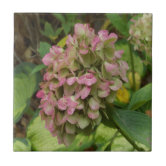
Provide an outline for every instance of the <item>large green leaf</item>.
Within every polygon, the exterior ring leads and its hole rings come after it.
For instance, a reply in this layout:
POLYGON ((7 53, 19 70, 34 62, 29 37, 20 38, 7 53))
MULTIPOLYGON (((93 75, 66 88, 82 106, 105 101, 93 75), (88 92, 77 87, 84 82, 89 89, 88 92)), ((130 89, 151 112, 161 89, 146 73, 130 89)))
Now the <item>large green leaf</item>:
POLYGON ((135 110, 142 106, 149 101, 152 100, 152 85, 151 83, 147 85, 137 91, 133 94, 128 108, 131 110, 135 110))
POLYGON ((109 14, 106 14, 107 17, 116 29, 123 35, 127 37, 129 36, 128 21, 127 23, 126 19, 123 18, 122 15, 118 14, 114 14, 113 13, 109 14))
POLYGON ((40 42, 40 49, 39 47, 38 51, 42 59, 44 57, 46 53, 48 53, 51 47, 51 45, 46 42, 40 42))
MULTIPOLYGON (((115 110, 111 110, 111 117, 119 128, 120 128, 121 132, 131 140, 134 141, 138 142, 145 145, 149 148, 151 147, 151 118, 150 118, 146 115, 143 113, 142 113, 136 111, 120 110, 113 109, 115 110)), ((107 111, 109 111, 108 109, 107 111)))
POLYGON ((130 143, 122 134, 118 133, 118 134, 113 141, 111 145, 111 151, 133 151, 134 149, 132 145, 131 143, 130 145, 130 143))
POLYGON ((113 136, 117 131, 117 129, 115 128, 109 127, 105 125, 102 123, 97 127, 97 128, 95 132, 95 143, 98 144, 104 143, 112 138, 113 136))
POLYGON ((25 138, 14 138, 13 147, 13 151, 31 151, 31 144, 29 140, 25 138))
POLYGON ((27 129, 27 137, 31 142, 33 152, 34 151, 53 151, 58 149, 64 147, 64 145, 59 145, 56 138, 52 136, 48 130, 46 129, 45 128, 45 122, 41 120, 40 116, 35 115, 37 116, 32 120, 27 129))
POLYGON ((31 73, 33 69, 36 65, 29 63, 23 63, 15 67, 14 74, 15 72, 14 79, 14 121, 15 123, 19 121, 27 107, 29 106, 30 100, 30 99, 34 93, 37 89, 38 88, 38 84, 41 78, 40 73, 37 73, 33 75, 29 74, 31 73))
POLYGON ((95 132, 95 144, 96 144, 98 148, 96 149, 99 151, 104 151, 106 149, 110 142, 113 137, 118 130, 115 128, 109 127, 105 125, 102 123, 97 127, 97 128, 95 132))
POLYGON ((49 131, 45 128, 45 122, 41 120, 40 116, 36 115, 28 127, 27 132, 27 136, 31 142, 32 146, 32 150, 37 151, 80 151, 85 149, 91 146, 93 142, 93 139, 94 135, 86 136, 82 134, 77 135, 74 141, 70 146, 66 147, 66 146, 62 144, 58 144, 57 138, 52 136, 49 131))
MULTIPOLYGON (((131 67, 130 49, 129 46, 127 43, 127 42, 120 40, 122 41, 120 41, 115 45, 117 50, 124 50, 124 54, 122 56, 122 60, 126 61, 128 63, 129 67, 129 69, 130 73, 132 68, 131 67)), ((140 76, 143 76, 144 74, 144 68, 143 63, 140 57, 134 52, 133 53, 134 65, 135 72, 139 73, 140 76)))

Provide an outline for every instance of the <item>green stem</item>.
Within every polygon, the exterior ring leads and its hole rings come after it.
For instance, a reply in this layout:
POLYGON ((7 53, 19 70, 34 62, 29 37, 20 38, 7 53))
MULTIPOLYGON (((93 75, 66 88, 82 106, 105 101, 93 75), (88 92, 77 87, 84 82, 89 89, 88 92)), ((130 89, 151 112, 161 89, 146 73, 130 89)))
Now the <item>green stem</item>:
POLYGON ((114 140, 117 136, 119 132, 119 130, 117 130, 113 136, 109 141, 110 142, 106 149, 106 151, 109 150, 107 151, 111 151, 111 147, 114 140))
POLYGON ((128 141, 129 142, 132 144, 133 148, 139 151, 146 151, 144 149, 137 146, 135 142, 131 139, 123 132, 112 118, 111 119, 113 123, 121 134, 125 137, 128 141))
POLYGON ((133 53, 132 49, 132 45, 130 44, 129 43, 130 52, 131 66, 132 75, 133 85, 133 89, 135 92, 136 88, 135 75, 134 62, 133 54, 132 51, 133 53))

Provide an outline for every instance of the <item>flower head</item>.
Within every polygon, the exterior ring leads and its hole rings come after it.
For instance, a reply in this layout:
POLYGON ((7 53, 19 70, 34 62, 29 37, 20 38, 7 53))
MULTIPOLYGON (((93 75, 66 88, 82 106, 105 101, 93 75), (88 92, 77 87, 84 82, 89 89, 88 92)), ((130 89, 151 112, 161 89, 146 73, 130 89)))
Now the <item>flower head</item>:
POLYGON ((46 127, 52 134, 58 138, 58 143, 63 143, 67 145, 71 144, 77 134, 88 130, 92 131, 100 122, 102 118, 101 110, 105 101, 113 101, 115 92, 119 90, 122 86, 123 82, 127 82, 126 73, 128 69, 128 64, 120 59, 124 50, 115 50, 114 44, 117 39, 117 35, 114 33, 110 33, 106 30, 102 30, 98 32, 98 35, 95 34, 94 29, 87 24, 76 24, 74 28, 74 35, 69 35, 66 44, 66 49, 64 50, 57 46, 53 46, 50 48, 50 52, 45 55, 42 61, 48 67, 43 77, 43 81, 40 85, 41 89, 37 92, 36 96, 41 99, 39 107, 41 109, 40 114, 42 119, 45 120, 46 127))

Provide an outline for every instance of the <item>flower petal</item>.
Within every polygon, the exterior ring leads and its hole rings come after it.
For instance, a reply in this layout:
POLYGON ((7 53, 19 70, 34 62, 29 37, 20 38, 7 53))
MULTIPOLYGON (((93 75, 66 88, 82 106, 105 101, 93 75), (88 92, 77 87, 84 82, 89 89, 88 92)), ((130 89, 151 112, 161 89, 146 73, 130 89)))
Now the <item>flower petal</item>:
POLYGON ((109 87, 114 91, 116 91, 122 87, 122 81, 118 79, 115 79, 114 82, 114 84, 109 87))
POLYGON ((42 62, 47 66, 49 66, 52 62, 53 64, 53 55, 50 53, 48 53, 43 57, 42 62))
POLYGON ((67 103, 68 105, 66 98, 61 98, 60 100, 59 98, 57 105, 58 103, 58 108, 61 110, 66 110, 67 108, 67 103))
POLYGON ((98 101, 96 100, 92 97, 92 99, 91 97, 89 101, 89 105, 91 109, 92 110, 98 110, 100 106, 99 105, 98 101))
POLYGON ((88 117, 91 119, 97 119, 98 118, 100 114, 98 110, 96 111, 95 111, 88 109, 88 117))
POLYGON ((86 87, 83 88, 80 93, 81 95, 81 99, 86 99, 84 98, 88 97, 89 93, 90 95, 91 88, 86 86, 86 87))
POLYGON ((44 96, 45 95, 43 90, 39 90, 36 95, 37 98, 43 98, 44 96))
POLYGON ((76 77, 71 77, 67 79, 67 84, 69 85, 73 85, 77 79, 76 77))

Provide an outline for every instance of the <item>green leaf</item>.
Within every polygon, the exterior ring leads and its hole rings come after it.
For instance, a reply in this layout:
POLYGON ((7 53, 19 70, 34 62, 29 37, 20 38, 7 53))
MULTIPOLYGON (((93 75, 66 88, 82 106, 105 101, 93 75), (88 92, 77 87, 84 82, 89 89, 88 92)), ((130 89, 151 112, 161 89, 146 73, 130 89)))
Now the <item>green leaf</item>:
POLYGON ((65 46, 67 38, 69 37, 67 36, 66 36, 60 40, 57 45, 63 48, 65 46))
POLYGON ((37 114, 34 118, 30 123, 27 129, 27 137, 31 142, 33 152, 34 151, 55 151, 59 148, 61 148, 65 146, 63 145, 59 145, 57 140, 55 136, 54 138, 50 133, 45 127, 45 122, 43 121, 41 121, 41 117, 37 114))
POLYGON ((39 64, 41 65, 37 65, 32 71, 31 74, 33 74, 40 71, 45 68, 47 67, 43 64, 39 64))
POLYGON ((93 142, 93 134, 89 136, 86 136, 82 134, 77 135, 74 141, 70 146, 66 147, 66 146, 62 144, 58 144, 57 138, 52 136, 49 131, 45 128, 45 122, 43 121, 41 121, 41 117, 37 115, 36 115, 29 125, 27 131, 27 135, 28 139, 31 141, 32 146, 32 150, 37 151, 80 151, 85 149, 91 146, 93 142))
POLYGON ((46 42, 40 42, 40 49, 39 47, 38 51, 42 59, 44 57, 46 53, 48 53, 51 47, 51 45, 46 42))
POLYGON ((109 127, 105 125, 102 123, 97 127, 97 128, 95 132, 95 144, 96 144, 98 148, 96 149, 99 151, 104 151, 108 145, 110 143, 111 139, 117 131, 117 129, 115 128, 109 127))
POLYGON ((19 151, 31 151, 31 144, 29 140, 25 138, 14 138, 13 149, 13 151, 16 151, 14 152, 19 151))
POLYGON ((133 94, 128 108, 131 110, 135 110, 142 106, 149 101, 152 100, 152 85, 151 83, 147 85, 137 91, 133 94))
POLYGON ((69 32, 70 32, 72 24, 69 22, 67 23, 63 23, 62 25, 66 36, 69 32))
MULTIPOLYGON (((134 141, 136 141, 147 146, 149 149, 151 146, 151 118, 150 118, 146 115, 142 113, 135 111, 122 110, 118 110, 114 109, 115 110, 111 110, 111 115, 111 117, 119 128, 120 128, 121 132, 131 140, 134 141)), ((110 111, 110 110, 106 110, 109 111, 110 111)))
POLYGON ((62 28, 57 28, 56 33, 55 31, 54 36, 57 36, 62 32, 63 28, 61 27, 62 28))
POLYGON ((120 33, 126 37, 130 36, 129 35, 129 32, 127 24, 128 23, 125 19, 124 20, 120 14, 106 14, 107 17, 113 25, 120 33))
POLYGON ((47 22, 45 22, 44 31, 41 31, 42 34, 48 37, 54 36, 54 31, 51 24, 47 22))
MULTIPOLYGON (((132 68, 131 66, 131 62, 130 53, 129 44, 128 46, 127 42, 125 42, 121 40, 122 41, 120 41, 115 44, 116 49, 119 50, 124 50, 124 54, 122 56, 122 60, 126 61, 128 63, 129 67, 128 73, 129 71, 130 73, 132 68)), ((142 76, 146 73, 144 73, 144 68, 143 63, 140 57, 134 52, 133 51, 134 65, 135 72, 139 73, 140 76, 142 76)))
POLYGON ((78 134, 75 139, 73 143, 68 147, 62 148, 58 150, 60 151, 82 151, 92 146, 92 145, 94 141, 94 137, 93 132, 92 134, 88 136, 83 134, 78 134))
POLYGON ((95 132, 95 143, 97 144, 101 144, 106 142, 112 138, 117 131, 117 130, 116 128, 112 128, 107 126, 102 123, 97 127, 97 128, 95 132))
POLYGON ((52 14, 62 23, 65 24, 65 18, 62 14, 56 13, 52 14))
POLYGON ((30 74, 36 65, 29 63, 21 63, 21 64, 15 67, 14 74, 15 72, 14 79, 14 123, 16 123, 19 121, 27 107, 28 107, 30 103, 30 99, 34 93, 36 91, 38 87, 38 83, 40 82, 41 78, 40 72, 33 75, 30 75, 30 74))
POLYGON ((111 151, 133 151, 134 149, 132 145, 132 143, 131 145, 129 141, 128 143, 128 141, 123 135, 119 133, 115 138, 112 143, 111 146, 111 151))

